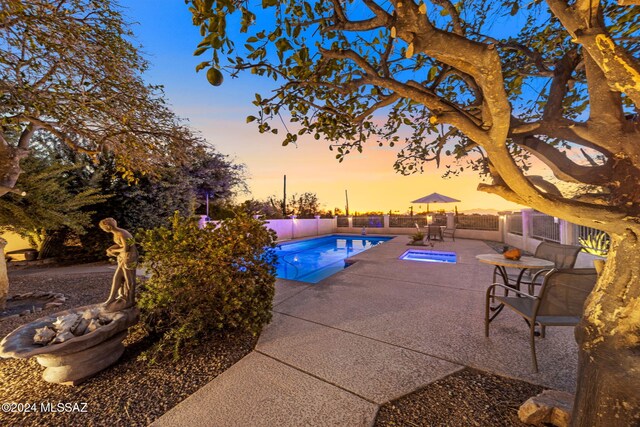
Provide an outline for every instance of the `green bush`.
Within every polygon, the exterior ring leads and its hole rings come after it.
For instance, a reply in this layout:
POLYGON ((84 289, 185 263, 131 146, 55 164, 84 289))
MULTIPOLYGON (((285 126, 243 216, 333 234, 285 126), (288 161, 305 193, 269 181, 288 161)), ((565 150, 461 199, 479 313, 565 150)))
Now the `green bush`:
POLYGON ((420 242, 424 239, 425 235, 421 232, 417 232, 410 236, 412 242, 420 242))
POLYGON ((270 320, 275 282, 275 233, 264 227, 264 222, 242 214, 221 222, 218 228, 199 229, 196 222, 182 217, 177 212, 173 217, 171 229, 160 227, 142 233, 141 245, 145 253, 144 264, 152 276, 141 288, 138 305, 141 310, 142 323, 149 334, 161 336, 151 353, 160 354, 169 348, 173 348, 174 357, 178 358, 180 349, 222 332, 247 331, 257 335, 270 320))

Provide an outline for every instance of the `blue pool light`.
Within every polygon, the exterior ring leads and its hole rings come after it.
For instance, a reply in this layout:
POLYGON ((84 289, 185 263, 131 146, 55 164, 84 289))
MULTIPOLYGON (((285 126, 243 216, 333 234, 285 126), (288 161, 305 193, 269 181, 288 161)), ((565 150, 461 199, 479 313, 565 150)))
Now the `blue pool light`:
POLYGON ((455 252, 438 251, 430 250, 426 250, 410 249, 405 252, 399 259, 405 260, 422 262, 443 263, 457 263, 457 257, 455 252))

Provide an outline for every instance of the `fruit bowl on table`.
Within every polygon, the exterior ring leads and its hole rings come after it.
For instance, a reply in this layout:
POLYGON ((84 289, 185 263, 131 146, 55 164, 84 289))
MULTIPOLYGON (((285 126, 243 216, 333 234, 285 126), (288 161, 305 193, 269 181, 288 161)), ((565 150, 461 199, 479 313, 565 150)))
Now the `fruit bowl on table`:
POLYGON ((504 252, 503 255, 505 259, 514 260, 518 260, 520 259, 522 255, 520 250, 516 248, 512 249, 511 249, 504 252))

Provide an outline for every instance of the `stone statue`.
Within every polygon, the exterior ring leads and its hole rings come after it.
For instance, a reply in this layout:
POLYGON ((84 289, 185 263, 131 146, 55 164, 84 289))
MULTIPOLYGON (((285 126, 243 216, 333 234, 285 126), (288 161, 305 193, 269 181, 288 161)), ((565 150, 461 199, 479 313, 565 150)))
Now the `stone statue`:
POLYGON ((107 255, 117 257, 117 268, 115 272, 109 297, 103 304, 106 312, 115 312, 135 306, 135 291, 136 269, 138 257, 138 253, 131 234, 126 230, 117 227, 117 222, 112 218, 105 218, 98 223, 102 230, 113 234, 115 244, 107 249, 107 255))

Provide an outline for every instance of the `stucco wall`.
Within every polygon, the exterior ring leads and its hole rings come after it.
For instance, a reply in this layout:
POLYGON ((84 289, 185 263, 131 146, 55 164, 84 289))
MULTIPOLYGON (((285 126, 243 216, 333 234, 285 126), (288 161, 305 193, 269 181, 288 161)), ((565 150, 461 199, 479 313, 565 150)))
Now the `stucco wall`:
POLYGON ((5 248, 5 252, 15 251, 16 250, 27 249, 31 247, 26 239, 23 238, 17 234, 12 232, 6 232, 1 234, 0 233, 0 237, 4 238, 8 243, 5 248))

